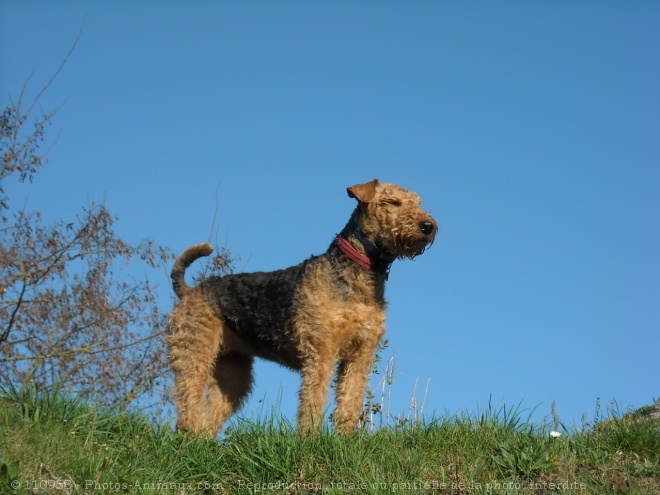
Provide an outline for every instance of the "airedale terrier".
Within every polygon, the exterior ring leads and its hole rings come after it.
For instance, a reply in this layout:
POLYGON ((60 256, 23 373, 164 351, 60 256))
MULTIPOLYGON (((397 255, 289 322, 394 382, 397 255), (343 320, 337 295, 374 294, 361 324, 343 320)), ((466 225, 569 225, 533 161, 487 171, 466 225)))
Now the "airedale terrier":
POLYGON ((362 409, 369 373, 378 343, 385 332, 385 307, 384 290, 390 267, 394 259, 413 258, 421 253, 433 242, 438 229, 435 220, 421 208, 419 196, 398 186, 374 180, 347 188, 348 195, 359 202, 349 221, 324 254, 312 257, 295 266, 271 272, 243 273, 205 279, 193 289, 184 280, 185 269, 195 260, 212 252, 213 247, 205 243, 189 248, 177 259, 171 274, 174 290, 181 300, 171 313, 167 340, 171 366, 175 374, 173 393, 178 411, 177 428, 215 436, 226 420, 239 408, 251 389, 254 355, 302 372, 302 383, 299 394, 298 429, 303 434, 320 426, 332 378, 336 374, 336 407, 334 413, 335 430, 343 432, 354 432, 362 409))

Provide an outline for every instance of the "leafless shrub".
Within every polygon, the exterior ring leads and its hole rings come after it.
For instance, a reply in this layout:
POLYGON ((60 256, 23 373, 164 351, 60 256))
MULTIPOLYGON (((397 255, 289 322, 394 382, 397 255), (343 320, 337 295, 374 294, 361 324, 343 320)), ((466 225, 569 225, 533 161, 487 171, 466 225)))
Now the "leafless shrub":
MULTIPOLYGON (((166 352, 162 337, 167 319, 157 306, 157 291, 148 276, 173 258, 168 250, 148 241, 133 245, 118 237, 114 229, 116 220, 103 204, 90 203, 71 221, 62 220, 46 225, 40 213, 12 208, 7 189, 30 182, 46 162, 45 136, 56 112, 36 114, 38 101, 52 79, 31 103, 25 104, 26 83, 17 100, 1 105, 0 130, 0 381, 15 387, 35 386, 40 389, 56 388, 78 396, 94 398, 104 404, 124 407, 139 398, 152 403, 165 400, 158 392, 166 392, 166 352)), ((229 269, 231 264, 229 253, 223 250, 216 264, 220 269, 229 269)))

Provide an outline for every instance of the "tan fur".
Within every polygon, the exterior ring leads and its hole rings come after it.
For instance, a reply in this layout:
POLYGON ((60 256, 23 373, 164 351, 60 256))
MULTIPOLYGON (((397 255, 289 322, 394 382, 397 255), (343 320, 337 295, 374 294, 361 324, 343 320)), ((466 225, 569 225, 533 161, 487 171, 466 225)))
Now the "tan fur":
POLYGON ((171 277, 175 293, 180 299, 192 289, 186 284, 184 276, 185 275, 185 271, 194 261, 203 256, 207 256, 213 251, 213 247, 207 243, 201 243, 185 250, 177 259, 171 273, 171 277))
MULTIPOLYGON (((171 314, 167 340, 171 365, 175 374, 174 395, 179 415, 176 427, 200 434, 215 435, 225 422, 241 405, 251 389, 253 356, 263 357, 300 371, 303 379, 299 395, 298 424, 301 434, 319 428, 332 379, 337 372, 335 422, 336 431, 353 432, 362 410, 370 370, 378 344, 385 332, 385 311, 384 288, 387 272, 369 271, 348 260, 333 244, 325 255, 309 259, 295 293, 296 309, 289 321, 272 321, 273 333, 280 339, 284 328, 293 327, 293 333, 276 348, 252 342, 248 336, 234 330, 215 301, 216 294, 206 286, 188 288, 183 278, 185 270, 197 257, 208 255, 213 249, 206 243, 187 249, 176 262, 172 274, 175 291, 182 298, 171 314)), ((352 219, 368 237, 398 258, 414 258, 433 242, 437 229, 434 219, 422 210, 418 196, 400 187, 375 181, 347 188, 348 195, 359 201, 352 219)), ((247 290, 264 274, 254 274, 237 280, 247 290)), ((358 251, 366 251, 347 226, 344 235, 358 251)))

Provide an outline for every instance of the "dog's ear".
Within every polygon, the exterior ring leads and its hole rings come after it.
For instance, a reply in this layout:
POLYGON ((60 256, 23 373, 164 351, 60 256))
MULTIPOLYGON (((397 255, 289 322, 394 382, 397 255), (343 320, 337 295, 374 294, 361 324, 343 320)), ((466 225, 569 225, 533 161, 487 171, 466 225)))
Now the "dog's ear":
POLYGON ((376 190, 376 186, 379 184, 378 178, 371 181, 363 184, 358 184, 347 188, 347 192, 349 197, 354 198, 361 202, 366 203, 370 202, 374 198, 376 190))

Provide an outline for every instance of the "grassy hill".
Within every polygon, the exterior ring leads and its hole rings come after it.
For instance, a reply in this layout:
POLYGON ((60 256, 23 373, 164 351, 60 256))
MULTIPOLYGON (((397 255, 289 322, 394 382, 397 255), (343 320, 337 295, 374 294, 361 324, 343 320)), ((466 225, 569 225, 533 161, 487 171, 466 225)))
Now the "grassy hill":
POLYGON ((555 439, 547 426, 524 423, 517 411, 500 410, 435 420, 425 425, 361 432, 349 438, 327 432, 301 439, 290 425, 276 419, 261 423, 239 422, 225 434, 222 441, 197 440, 136 415, 103 410, 60 395, 4 393, 0 401, 0 493, 98 493, 223 493, 438 493, 621 494, 660 494, 660 420, 648 409, 602 421, 588 431, 577 433, 564 432, 555 439))

